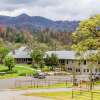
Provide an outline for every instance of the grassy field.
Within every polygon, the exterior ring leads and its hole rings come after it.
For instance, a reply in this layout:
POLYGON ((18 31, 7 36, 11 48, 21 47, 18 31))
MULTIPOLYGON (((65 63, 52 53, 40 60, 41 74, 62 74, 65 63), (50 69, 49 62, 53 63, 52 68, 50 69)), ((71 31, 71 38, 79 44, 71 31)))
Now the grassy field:
MULTIPOLYGON (((74 94, 74 98, 72 99, 72 92, 53 92, 45 93, 47 92, 43 93, 38 93, 24 94, 27 96, 36 96, 40 97, 49 98, 52 100, 86 100, 84 99, 91 100, 91 92, 85 92, 87 91, 81 92, 81 95, 79 91, 76 92, 75 90, 74 94)), ((93 100, 100 100, 100 91, 95 91, 95 93, 93 93, 93 100)))
POLYGON ((30 66, 32 65, 28 65, 22 64, 24 65, 16 65, 11 72, 10 70, 9 72, 8 68, 3 65, 0 65, 0 79, 11 78, 23 76, 36 73, 36 70, 31 68, 30 66))

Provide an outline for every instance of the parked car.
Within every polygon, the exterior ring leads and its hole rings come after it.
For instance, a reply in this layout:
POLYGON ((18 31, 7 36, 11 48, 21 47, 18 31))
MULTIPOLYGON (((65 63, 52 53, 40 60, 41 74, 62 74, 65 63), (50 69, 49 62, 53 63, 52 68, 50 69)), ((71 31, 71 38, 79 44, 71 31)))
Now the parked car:
POLYGON ((42 73, 36 73, 38 74, 34 75, 34 78, 42 79, 46 78, 46 74, 41 72, 42 73))
POLYGON ((97 81, 100 80, 100 73, 92 73, 92 79, 93 81, 97 81))
POLYGON ((96 81, 100 80, 100 73, 96 74, 95 75, 95 81, 96 81))

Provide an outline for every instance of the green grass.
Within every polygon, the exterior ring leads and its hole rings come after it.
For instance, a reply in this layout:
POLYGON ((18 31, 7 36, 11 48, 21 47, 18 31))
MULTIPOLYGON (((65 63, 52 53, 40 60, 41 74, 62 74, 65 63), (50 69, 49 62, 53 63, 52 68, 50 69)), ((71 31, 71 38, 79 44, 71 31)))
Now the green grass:
MULTIPOLYGON (((44 92, 45 93, 41 92, 43 93, 38 93, 24 94, 27 96, 36 96, 40 97, 49 98, 53 100, 85 100, 86 99, 87 100, 91 100, 91 93, 89 92, 82 92, 82 93, 81 95, 79 91, 74 91, 74 98, 72 99, 72 92, 48 92, 50 93, 44 92)), ((96 90, 96 93, 93 94, 94 99, 92 100, 100 100, 100 94, 96 94, 98 93, 97 92, 99 93, 100 93, 100 91, 97 91, 96 90)))
POLYGON ((100 85, 100 81, 98 81, 93 84, 97 85, 100 85))
POLYGON ((11 72, 10 70, 9 72, 8 68, 3 65, 0 65, 0 71, 1 75, 0 73, 0 79, 11 78, 13 78, 27 75, 28 74, 29 75, 30 74, 34 75, 32 74, 36 73, 36 70, 32 69, 31 66, 31 65, 24 64, 22 65, 16 65, 11 72))

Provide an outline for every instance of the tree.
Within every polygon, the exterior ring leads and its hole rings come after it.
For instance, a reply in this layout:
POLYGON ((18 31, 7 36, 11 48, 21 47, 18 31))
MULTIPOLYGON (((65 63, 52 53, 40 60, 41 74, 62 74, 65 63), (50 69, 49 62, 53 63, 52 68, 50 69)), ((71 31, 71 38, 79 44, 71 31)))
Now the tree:
POLYGON ((93 49, 91 50, 96 49, 99 47, 100 47, 100 30, 97 30, 97 27, 100 27, 100 15, 96 15, 96 16, 90 18, 81 22, 80 22, 79 26, 76 31, 72 34, 73 40, 73 41, 75 44, 79 44, 84 47, 87 47, 88 51, 89 50, 93 49))
POLYGON ((1 63, 7 54, 8 54, 9 50, 9 49, 3 46, 1 47, 0 48, 0 61, 1 63))
POLYGON ((10 71, 11 70, 12 70, 13 67, 15 67, 15 61, 13 57, 11 56, 6 56, 4 60, 5 67, 6 65, 10 71))
POLYGON ((43 56, 44 56, 43 52, 39 51, 41 50, 36 49, 32 51, 31 56, 33 60, 33 64, 35 64, 40 65, 41 63, 42 61, 43 63, 43 56))
POLYGON ((45 64, 44 59, 40 61, 39 64, 41 70, 44 68, 45 64))
POLYGON ((82 45, 78 44, 77 45, 73 45, 72 48, 76 53, 76 56, 75 54, 77 61, 78 62, 74 65, 76 65, 80 67, 80 74, 82 74, 82 65, 81 65, 84 60, 85 62, 84 55, 87 50, 87 47, 83 47, 82 45))
POLYGON ((86 20, 82 21, 76 31, 77 32, 75 32, 72 34, 73 40, 74 45, 72 46, 76 48, 76 51, 77 49, 80 56, 85 56, 85 59, 87 63, 87 67, 89 68, 89 75, 90 85, 91 97, 92 99, 92 95, 93 81, 93 70, 97 65, 97 61, 100 61, 100 56, 99 52, 96 52, 99 47, 100 47, 100 30, 97 30, 97 26, 98 27, 100 28, 100 15, 96 15, 98 16, 95 16, 86 20), (96 51, 94 51, 95 49, 96 51), (99 53, 99 57, 98 55, 99 53), (84 48, 86 49, 83 49, 84 48))
POLYGON ((46 64, 50 66, 51 66, 51 70, 55 70, 54 69, 58 64, 58 59, 57 55, 53 54, 50 55, 52 56, 47 55, 45 59, 46 64))
POLYGON ((88 67, 90 71, 89 75, 90 85, 90 91, 92 91, 94 78, 93 77, 93 71, 94 67, 98 66, 97 65, 97 61, 98 61, 97 57, 97 53, 95 52, 87 52, 86 57, 87 63, 87 67, 88 67))

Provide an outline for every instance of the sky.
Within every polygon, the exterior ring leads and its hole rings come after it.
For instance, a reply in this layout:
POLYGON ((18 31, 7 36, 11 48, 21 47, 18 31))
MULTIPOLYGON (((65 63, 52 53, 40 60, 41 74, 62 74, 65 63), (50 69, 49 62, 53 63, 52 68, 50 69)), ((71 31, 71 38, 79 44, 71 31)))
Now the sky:
POLYGON ((97 14, 100 14, 100 0, 0 0, 0 15, 15 16, 17 16, 21 14, 25 13, 31 16, 41 16, 52 19, 53 20, 82 20, 88 18, 97 14))

